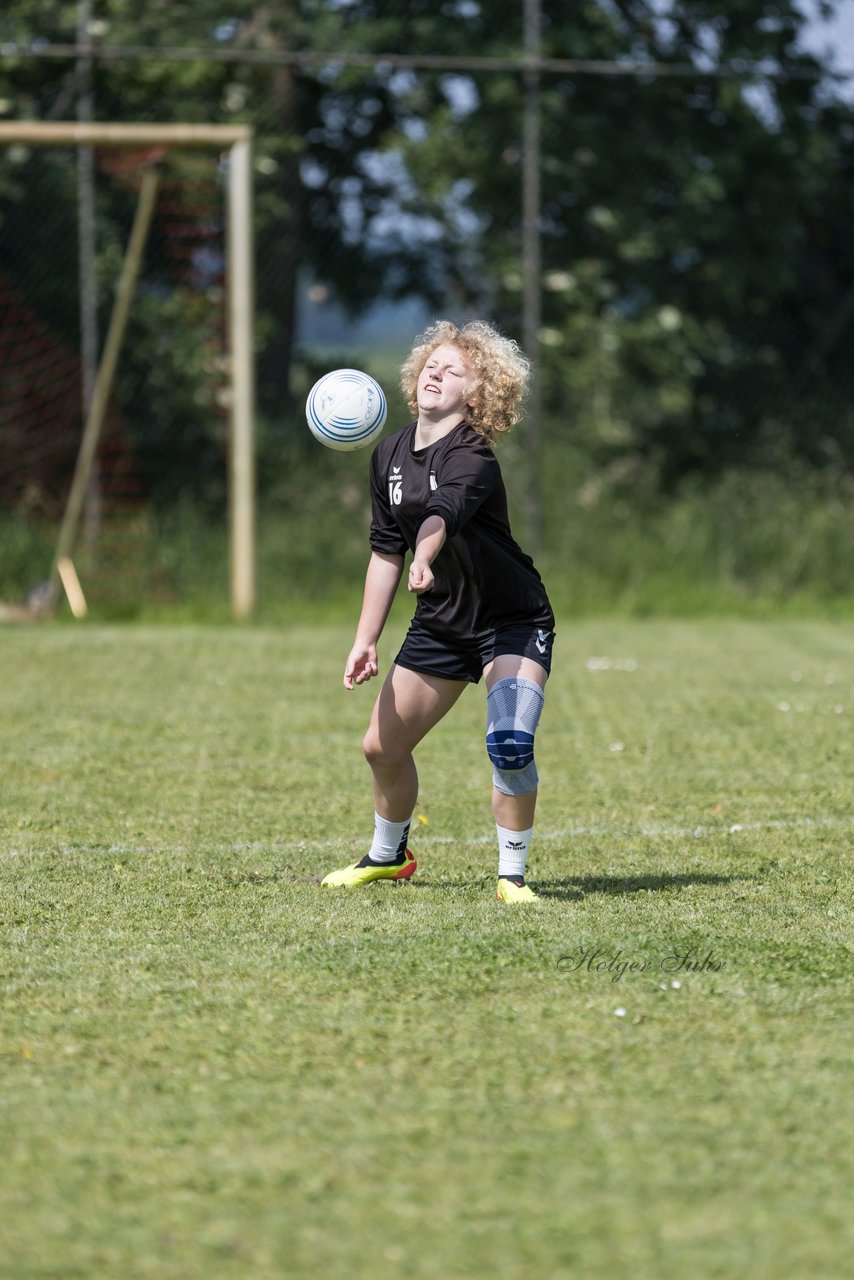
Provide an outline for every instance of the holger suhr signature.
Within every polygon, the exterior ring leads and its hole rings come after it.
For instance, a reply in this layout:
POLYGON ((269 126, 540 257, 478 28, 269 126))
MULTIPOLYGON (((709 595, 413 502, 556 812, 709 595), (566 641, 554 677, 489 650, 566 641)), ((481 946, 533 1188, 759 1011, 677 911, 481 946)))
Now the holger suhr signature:
POLYGON ((609 975, 612 982, 617 982, 627 974, 655 971, 672 975, 721 971, 725 966, 725 962, 716 958, 711 948, 704 953, 700 948, 675 948, 654 959, 628 956, 621 948, 615 951, 598 946, 578 947, 574 952, 558 957, 557 966, 561 971, 597 973, 609 975))

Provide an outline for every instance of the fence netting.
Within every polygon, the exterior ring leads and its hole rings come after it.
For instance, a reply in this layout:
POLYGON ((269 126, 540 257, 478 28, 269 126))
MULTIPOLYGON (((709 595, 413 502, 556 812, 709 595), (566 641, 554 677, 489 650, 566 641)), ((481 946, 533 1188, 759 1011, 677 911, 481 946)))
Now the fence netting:
MULTIPOLYGON (((66 56, 40 57, 17 4, 3 17, 0 38, 23 43, 0 66, 0 119, 74 119, 84 98, 89 118, 104 122, 248 123, 254 130, 253 165, 260 555, 262 581, 322 596, 330 578, 344 586, 364 540, 366 459, 325 457, 305 431, 301 399, 314 378, 333 364, 363 364, 385 383, 396 423, 404 422, 396 371, 418 329, 436 317, 486 317, 535 350, 538 414, 507 448, 511 494, 549 557, 568 557, 567 524, 660 508, 686 491, 761 475, 813 481, 850 509, 854 448, 854 240, 854 109, 847 79, 831 77, 798 36, 793 6, 724 22, 686 2, 641 15, 646 6, 542 6, 538 72, 523 67, 526 5, 492 5, 295 5, 277 26, 260 8, 173 5, 168 20, 93 15, 94 37, 114 54, 84 59, 68 5, 51 38, 69 42, 66 56), (525 210, 537 182, 535 237, 525 210), (531 330, 531 272, 535 270, 535 330, 531 330)), ((181 604, 207 592, 226 603, 228 448, 227 236, 223 152, 94 149, 91 167, 93 273, 80 272, 82 182, 79 150, 17 145, 0 148, 0 597, 21 600, 47 576, 80 441, 92 368, 85 363, 87 313, 102 345, 144 170, 157 166, 160 188, 74 555, 91 601, 118 609, 181 604)))

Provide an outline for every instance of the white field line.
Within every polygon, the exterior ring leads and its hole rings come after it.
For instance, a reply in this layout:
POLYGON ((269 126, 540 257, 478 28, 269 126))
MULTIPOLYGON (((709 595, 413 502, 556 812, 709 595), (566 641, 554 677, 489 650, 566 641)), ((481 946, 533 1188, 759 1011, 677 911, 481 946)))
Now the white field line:
MULTIPOLYGON (((847 829, 854 826, 854 814, 838 817, 822 817, 785 820, 768 820, 719 826, 709 825, 681 826, 665 824, 642 824, 635 827, 602 824, 598 825, 573 825, 552 831, 535 829, 535 840, 551 842, 590 836, 615 837, 691 838, 700 839, 711 836, 734 835, 744 832, 768 830, 800 830, 814 828, 834 828, 847 829)), ((426 829, 420 832, 429 845, 443 846, 472 847, 494 844, 494 833, 463 839, 453 836, 432 836, 426 829)), ((285 845, 268 847, 294 848, 299 851, 323 850, 342 846, 342 839, 327 839, 315 841, 300 841, 294 846, 285 845)), ((234 848, 253 848, 251 844, 234 848)), ((415 824, 413 835, 420 830, 415 824)))
MULTIPOLYGON (((552 830, 534 830, 537 843, 576 839, 586 837, 627 838, 698 839, 765 831, 847 830, 854 827, 854 813, 837 817, 821 816, 796 819, 763 820, 725 825, 640 824, 635 826, 601 824, 591 825, 580 824, 552 830)), ((36 853, 59 852, 67 855, 97 853, 113 856, 160 853, 169 850, 179 853, 198 853, 200 848, 217 853, 304 853, 319 852, 364 843, 364 836, 342 835, 322 840, 280 841, 249 841, 218 844, 176 842, 168 845, 134 845, 116 844, 108 846, 65 845, 41 850, 9 849, 1 856, 14 857, 36 853)), ((495 839, 494 832, 475 837, 433 836, 426 829, 421 832, 427 846, 453 846, 464 848, 492 845, 495 839)))

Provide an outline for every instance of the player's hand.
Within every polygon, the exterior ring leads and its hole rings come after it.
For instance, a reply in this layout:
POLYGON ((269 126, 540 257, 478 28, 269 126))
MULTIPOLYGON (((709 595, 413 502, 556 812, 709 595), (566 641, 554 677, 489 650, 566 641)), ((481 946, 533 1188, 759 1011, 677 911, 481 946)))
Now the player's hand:
POLYGON ((408 591, 417 594, 421 594, 430 590, 433 586, 435 581, 433 571, 428 563, 415 559, 411 564, 408 577, 408 591))
POLYGON ((375 645, 356 644, 351 651, 346 662, 343 683, 346 690, 352 691, 356 685, 360 685, 378 675, 377 651, 375 645))

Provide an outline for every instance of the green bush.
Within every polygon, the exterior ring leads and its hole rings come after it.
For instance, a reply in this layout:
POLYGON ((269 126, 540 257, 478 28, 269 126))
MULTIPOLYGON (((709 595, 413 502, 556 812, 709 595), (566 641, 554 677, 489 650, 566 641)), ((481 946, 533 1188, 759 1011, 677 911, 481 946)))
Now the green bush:
POLYGON ((854 504, 843 477, 800 469, 786 474, 744 470, 729 472, 709 488, 689 479, 667 498, 645 486, 641 475, 633 486, 610 487, 595 479, 567 494, 561 510, 553 494, 547 502, 543 570, 556 603, 575 612, 664 613, 691 614, 722 610, 747 613, 781 608, 848 607, 854 600, 854 571, 849 550, 854 543, 854 504))
MULTIPOLYGON (((557 610, 574 615, 695 615, 718 612, 747 615, 784 611, 849 613, 854 605, 854 507, 849 479, 834 472, 733 470, 708 487, 694 478, 665 496, 641 467, 591 474, 580 459, 562 456, 559 465, 546 451, 542 545, 535 556, 557 610)), ((357 606, 369 551, 368 455, 307 451, 285 438, 261 441, 257 532, 257 590, 259 619, 349 616, 357 606)), ((226 517, 187 497, 172 508, 120 526, 107 523, 103 547, 96 556, 81 550, 76 559, 94 617, 163 616, 215 621, 229 617, 229 556, 226 517)), ((20 601, 30 584, 48 576, 55 531, 7 514, 0 522, 0 590, 4 599, 20 601)), ((513 524, 519 540, 527 546, 522 498, 523 458, 509 446, 501 454, 510 492, 513 524)))

